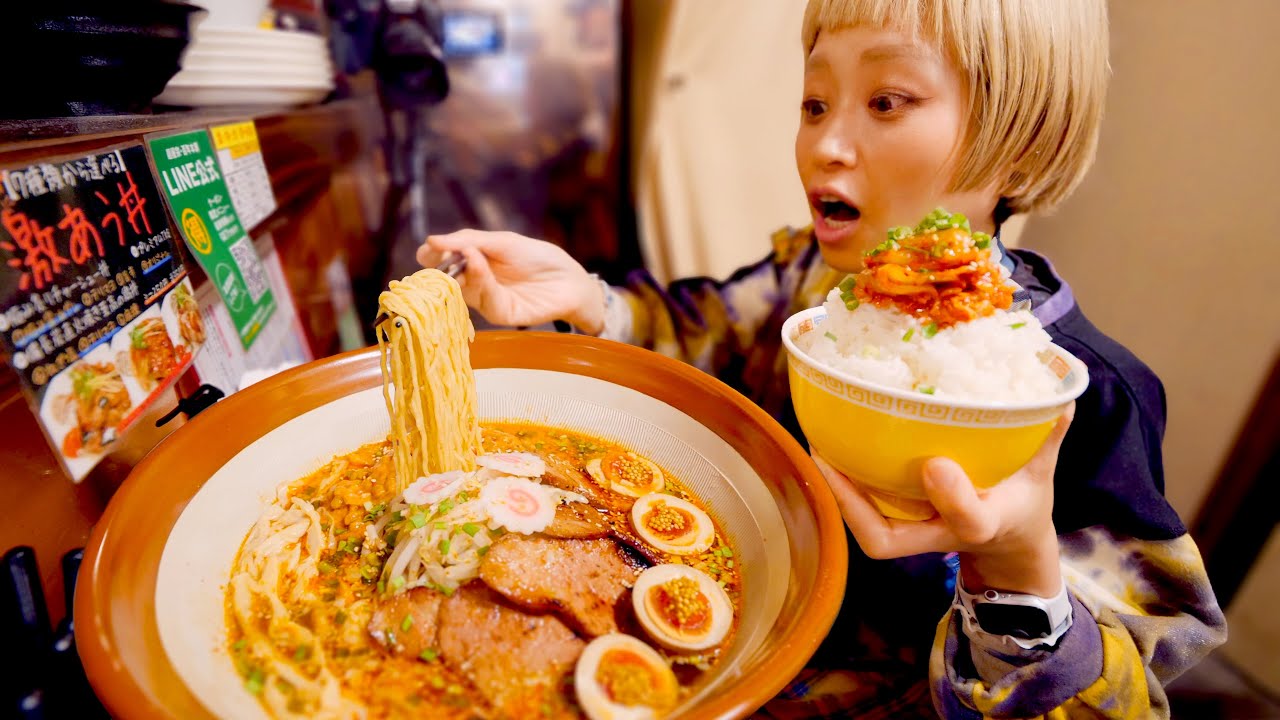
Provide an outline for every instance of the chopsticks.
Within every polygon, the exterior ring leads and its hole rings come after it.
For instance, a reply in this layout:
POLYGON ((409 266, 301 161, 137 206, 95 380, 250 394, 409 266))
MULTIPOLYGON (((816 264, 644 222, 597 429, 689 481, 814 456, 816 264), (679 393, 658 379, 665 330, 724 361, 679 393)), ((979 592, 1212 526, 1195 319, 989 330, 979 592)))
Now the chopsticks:
MULTIPOLYGON (((451 251, 446 253, 440 263, 434 268, 452 277, 456 278, 466 270, 467 264, 466 257, 459 252, 455 251, 451 251)), ((373 325, 375 329, 389 318, 386 313, 379 313, 374 320, 373 325)))

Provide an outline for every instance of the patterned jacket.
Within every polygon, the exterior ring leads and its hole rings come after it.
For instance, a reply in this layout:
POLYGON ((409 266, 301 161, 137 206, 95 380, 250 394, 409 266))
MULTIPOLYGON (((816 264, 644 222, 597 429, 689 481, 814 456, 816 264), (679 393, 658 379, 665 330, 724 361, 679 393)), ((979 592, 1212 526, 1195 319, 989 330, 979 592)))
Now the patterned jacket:
MULTIPOLYGON (((1073 606, 1073 624, 1054 649, 1002 654, 971 643, 951 603, 958 563, 954 555, 923 555, 892 561, 866 559, 850 536, 849 584, 840 618, 809 666, 759 717, 960 718, 1167 718, 1170 712, 1163 686, 1225 641, 1226 627, 1197 548, 1165 498, 1161 448, 1166 412, 1163 387, 1152 370, 1090 323, 1048 261, 1030 251, 1000 249, 1001 260, 1021 289, 1015 300, 1027 301, 1055 342, 1087 364, 1091 379, 1062 448, 1056 473, 1054 521, 1059 533, 1063 569, 1073 606)), ((755 401, 804 443, 790 403, 781 328, 789 315, 820 303, 843 275, 825 265, 809 230, 775 232, 771 256, 734 273, 728 280, 684 279, 663 288, 644 270, 632 273, 623 287, 614 288, 604 335, 676 357, 714 375, 755 401)))

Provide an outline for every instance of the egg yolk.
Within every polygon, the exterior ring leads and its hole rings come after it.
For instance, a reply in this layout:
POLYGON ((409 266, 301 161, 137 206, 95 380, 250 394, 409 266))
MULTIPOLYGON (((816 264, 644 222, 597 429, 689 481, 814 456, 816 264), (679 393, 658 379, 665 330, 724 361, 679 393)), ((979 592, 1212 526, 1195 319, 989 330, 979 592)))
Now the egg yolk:
POLYGON ((696 581, 687 577, 680 577, 653 588, 650 592, 650 597, 656 601, 657 608, 665 621, 678 630, 685 632, 695 632, 705 629, 711 617, 711 607, 708 599, 700 590, 696 581))
POLYGON ((602 654, 594 678, 611 701, 620 705, 659 707, 659 699, 654 696, 662 683, 645 659, 637 654, 625 649, 615 649, 602 654))
POLYGON ((605 474, 611 483, 617 483, 637 489, 645 488, 652 484, 653 476, 651 468, 639 460, 632 453, 616 453, 605 459, 602 464, 605 470, 605 474))
POLYGON ((643 516, 643 523, 652 532, 665 540, 677 539, 691 531, 696 522, 695 518, 687 511, 662 503, 657 504, 643 516))

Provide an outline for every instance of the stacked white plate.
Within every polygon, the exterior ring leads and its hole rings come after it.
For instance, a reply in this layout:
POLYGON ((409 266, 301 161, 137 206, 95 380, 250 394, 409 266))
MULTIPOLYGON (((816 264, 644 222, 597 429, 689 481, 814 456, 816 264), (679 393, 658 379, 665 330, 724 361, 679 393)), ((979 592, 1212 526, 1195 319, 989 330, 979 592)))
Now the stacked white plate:
POLYGON ((155 104, 195 107, 241 105, 295 106, 322 100, 333 88, 333 67, 325 38, 309 33, 254 28, 209 26, 206 21, 196 28, 191 43, 183 57, 181 70, 170 80, 162 94, 155 99, 155 104))

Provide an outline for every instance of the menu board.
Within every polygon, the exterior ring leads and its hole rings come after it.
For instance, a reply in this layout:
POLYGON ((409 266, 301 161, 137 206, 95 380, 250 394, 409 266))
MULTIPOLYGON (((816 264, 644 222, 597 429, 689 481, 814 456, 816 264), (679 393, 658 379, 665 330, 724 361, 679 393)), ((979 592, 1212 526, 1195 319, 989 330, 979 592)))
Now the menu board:
POLYGON ((78 482, 110 451, 112 445, 190 364, 195 350, 204 342, 204 326, 143 147, 137 144, 0 171, 0 342, 45 433, 68 474, 78 482))
POLYGON ((276 209, 276 201, 262 153, 254 122, 249 121, 210 127, 210 133, 218 161, 233 204, 245 229, 252 229, 271 214, 276 209))
POLYGON ((259 257, 233 205, 229 190, 214 155, 209 135, 205 130, 197 130, 147 140, 163 191, 182 235, 197 261, 206 272, 230 314, 244 349, 250 347, 276 308, 276 302, 259 257))

